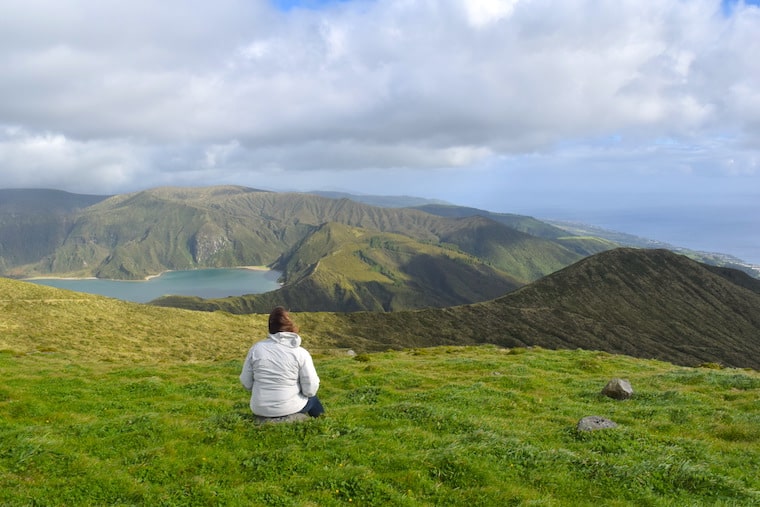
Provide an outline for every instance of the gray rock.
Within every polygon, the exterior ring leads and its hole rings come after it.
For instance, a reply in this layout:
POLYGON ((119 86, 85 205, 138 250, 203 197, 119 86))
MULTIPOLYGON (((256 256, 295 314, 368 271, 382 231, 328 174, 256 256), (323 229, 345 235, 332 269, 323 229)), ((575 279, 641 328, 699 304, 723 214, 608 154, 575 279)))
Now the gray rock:
POLYGON ((633 390, 631 384, 626 380, 618 378, 614 378, 608 382, 601 392, 604 395, 617 400, 625 400, 630 398, 633 394, 633 390))
POLYGON ((279 417, 271 417, 255 416, 255 424, 259 425, 263 424, 274 423, 288 423, 308 420, 311 417, 307 414, 301 413, 296 413, 288 415, 279 417))
POLYGON ((592 431, 617 427, 617 423, 603 417, 597 416, 588 416, 583 418, 578 422, 577 427, 577 431, 592 431))

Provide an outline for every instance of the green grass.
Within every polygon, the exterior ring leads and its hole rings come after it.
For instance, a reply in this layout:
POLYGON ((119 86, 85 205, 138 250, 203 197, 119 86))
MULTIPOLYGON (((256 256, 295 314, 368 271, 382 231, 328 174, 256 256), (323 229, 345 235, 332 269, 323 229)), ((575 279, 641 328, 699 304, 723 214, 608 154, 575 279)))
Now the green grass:
POLYGON ((688 368, 596 352, 480 347, 417 349, 360 355, 362 360, 335 354, 314 354, 322 384, 320 395, 328 414, 320 419, 297 424, 254 426, 247 395, 237 380, 243 357, 201 361, 107 361, 64 352, 0 353, 0 505, 245 505, 306 506, 357 505, 548 505, 760 505, 760 374, 748 370, 688 368), (635 390, 634 398, 620 403, 598 394, 611 377, 628 378, 635 390), (588 414, 615 419, 619 428, 578 434, 575 423, 588 414))

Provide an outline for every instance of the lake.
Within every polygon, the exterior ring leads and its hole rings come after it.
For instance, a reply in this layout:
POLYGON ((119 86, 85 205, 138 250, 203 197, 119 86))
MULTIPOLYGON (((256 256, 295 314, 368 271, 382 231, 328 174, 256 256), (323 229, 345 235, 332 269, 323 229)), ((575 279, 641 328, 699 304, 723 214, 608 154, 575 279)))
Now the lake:
POLYGON ((144 303, 165 295, 197 296, 208 299, 268 292, 280 288, 277 279, 281 276, 281 272, 270 270, 257 270, 241 268, 222 268, 218 269, 204 269, 181 271, 171 271, 144 281, 127 281, 96 279, 70 279, 42 278, 26 280, 35 283, 80 292, 101 295, 132 302, 144 303))

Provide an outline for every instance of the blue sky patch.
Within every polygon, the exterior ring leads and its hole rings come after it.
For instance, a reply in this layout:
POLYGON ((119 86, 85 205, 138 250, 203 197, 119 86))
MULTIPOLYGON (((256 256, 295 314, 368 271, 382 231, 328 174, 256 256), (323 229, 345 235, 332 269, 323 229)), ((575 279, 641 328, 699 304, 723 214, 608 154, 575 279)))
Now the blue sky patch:
POLYGON ((272 0, 272 2, 279 10, 287 11, 295 8, 318 9, 330 4, 347 2, 349 0, 272 0))
POLYGON ((760 7, 760 0, 722 0, 721 4, 722 6, 723 13, 727 15, 731 14, 739 4, 743 4, 751 6, 760 7))

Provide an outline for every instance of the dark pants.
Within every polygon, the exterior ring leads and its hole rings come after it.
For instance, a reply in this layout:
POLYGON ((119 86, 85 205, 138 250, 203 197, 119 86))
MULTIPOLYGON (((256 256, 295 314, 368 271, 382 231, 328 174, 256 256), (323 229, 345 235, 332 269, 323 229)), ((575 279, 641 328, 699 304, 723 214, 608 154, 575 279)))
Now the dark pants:
POLYGON ((324 413, 324 409, 320 401, 316 395, 312 397, 308 398, 307 404, 305 406, 300 412, 310 415, 312 417, 318 417, 324 413))

